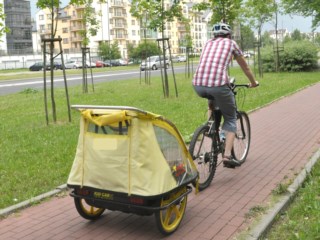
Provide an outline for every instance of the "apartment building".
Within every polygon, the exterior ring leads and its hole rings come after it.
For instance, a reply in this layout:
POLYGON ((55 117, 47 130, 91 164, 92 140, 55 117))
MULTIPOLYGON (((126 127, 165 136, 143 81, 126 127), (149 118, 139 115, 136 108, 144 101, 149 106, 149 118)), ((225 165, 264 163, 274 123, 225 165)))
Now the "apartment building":
POLYGON ((5 26, 9 28, 10 32, 5 34, 2 38, 3 41, 0 48, 3 52, 12 55, 19 55, 24 54, 33 53, 32 40, 32 28, 31 17, 30 2, 23 0, 4 0, 2 2, 4 7, 3 9, 6 16, 5 22, 5 26))
POLYGON ((277 37, 279 41, 283 41, 286 36, 290 36, 290 34, 287 29, 278 29, 277 31, 275 30, 271 30, 268 32, 270 37, 275 40, 277 37))
MULTIPOLYGON (((113 43, 117 40, 122 57, 128 58, 127 47, 129 43, 137 46, 139 42, 145 39, 157 41, 156 39, 165 37, 170 39, 171 54, 177 54, 186 52, 186 38, 188 34, 185 24, 178 20, 171 22, 166 22, 163 33, 152 30, 147 28, 148 19, 147 15, 139 20, 130 15, 131 0, 109 0, 104 3, 96 1, 91 6, 95 11, 97 18, 99 27, 96 35, 90 37, 90 41, 88 46, 92 52, 97 52, 98 47, 102 42, 113 43)), ((84 25, 83 19, 85 6, 74 6, 70 5, 60 9, 57 19, 58 25, 56 37, 60 36, 63 42, 62 46, 65 53, 70 53, 81 52, 81 48, 83 44, 83 39, 81 32, 89 27, 84 25)), ((185 16, 189 19, 191 28, 190 31, 193 42, 194 52, 201 52, 202 47, 207 39, 208 32, 207 27, 210 18, 210 14, 200 13, 191 9, 195 2, 185 3, 181 3, 185 16)), ((37 11, 36 18, 36 23, 38 31, 42 38, 50 38, 51 28, 51 14, 49 9, 37 11)), ((171 4, 169 0, 165 0, 164 7, 169 10, 171 4)), ((55 48, 59 48, 56 42, 55 48)))

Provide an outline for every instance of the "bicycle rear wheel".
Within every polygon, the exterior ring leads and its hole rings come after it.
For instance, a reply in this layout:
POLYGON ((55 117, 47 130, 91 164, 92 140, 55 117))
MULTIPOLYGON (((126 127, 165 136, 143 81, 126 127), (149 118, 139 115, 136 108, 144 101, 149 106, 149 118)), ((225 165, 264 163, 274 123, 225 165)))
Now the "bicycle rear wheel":
POLYGON ((231 153, 233 157, 241 163, 245 162, 247 156, 249 151, 251 139, 251 132, 250 123, 248 115, 244 112, 240 111, 241 112, 237 112, 237 130, 233 146, 231 153))
POLYGON ((217 163, 217 158, 214 154, 212 147, 213 146, 212 141, 212 137, 208 136, 209 130, 209 125, 203 125, 198 128, 195 132, 190 143, 189 147, 189 151, 193 159, 199 173, 199 191, 203 190, 209 186, 215 174, 217 163))

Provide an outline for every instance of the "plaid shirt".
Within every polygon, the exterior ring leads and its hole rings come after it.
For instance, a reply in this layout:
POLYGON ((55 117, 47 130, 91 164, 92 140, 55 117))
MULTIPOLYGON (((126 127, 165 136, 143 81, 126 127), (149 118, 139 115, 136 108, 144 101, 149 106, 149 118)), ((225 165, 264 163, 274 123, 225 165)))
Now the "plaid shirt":
POLYGON ((229 76, 228 78, 227 68, 231 60, 233 55, 239 56, 243 54, 236 42, 228 38, 218 38, 216 39, 212 39, 207 42, 202 52, 199 65, 195 73, 192 83, 193 85, 198 86, 216 87, 226 85, 229 81, 229 76))

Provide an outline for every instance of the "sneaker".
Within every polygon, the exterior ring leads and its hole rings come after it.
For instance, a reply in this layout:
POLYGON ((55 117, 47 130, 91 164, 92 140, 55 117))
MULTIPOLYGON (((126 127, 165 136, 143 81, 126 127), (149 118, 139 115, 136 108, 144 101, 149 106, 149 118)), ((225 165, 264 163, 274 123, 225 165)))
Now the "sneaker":
POLYGON ((225 160, 223 160, 223 163, 224 167, 231 168, 233 168, 241 166, 241 164, 238 160, 234 159, 231 155, 230 157, 225 157, 224 156, 225 160))

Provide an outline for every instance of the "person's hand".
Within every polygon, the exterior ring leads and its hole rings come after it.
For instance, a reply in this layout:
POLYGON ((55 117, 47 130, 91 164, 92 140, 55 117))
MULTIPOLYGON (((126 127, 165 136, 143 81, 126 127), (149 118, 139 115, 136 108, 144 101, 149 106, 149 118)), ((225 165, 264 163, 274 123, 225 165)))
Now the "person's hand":
POLYGON ((252 82, 254 83, 249 83, 249 88, 253 88, 259 86, 259 82, 257 81, 252 82))

